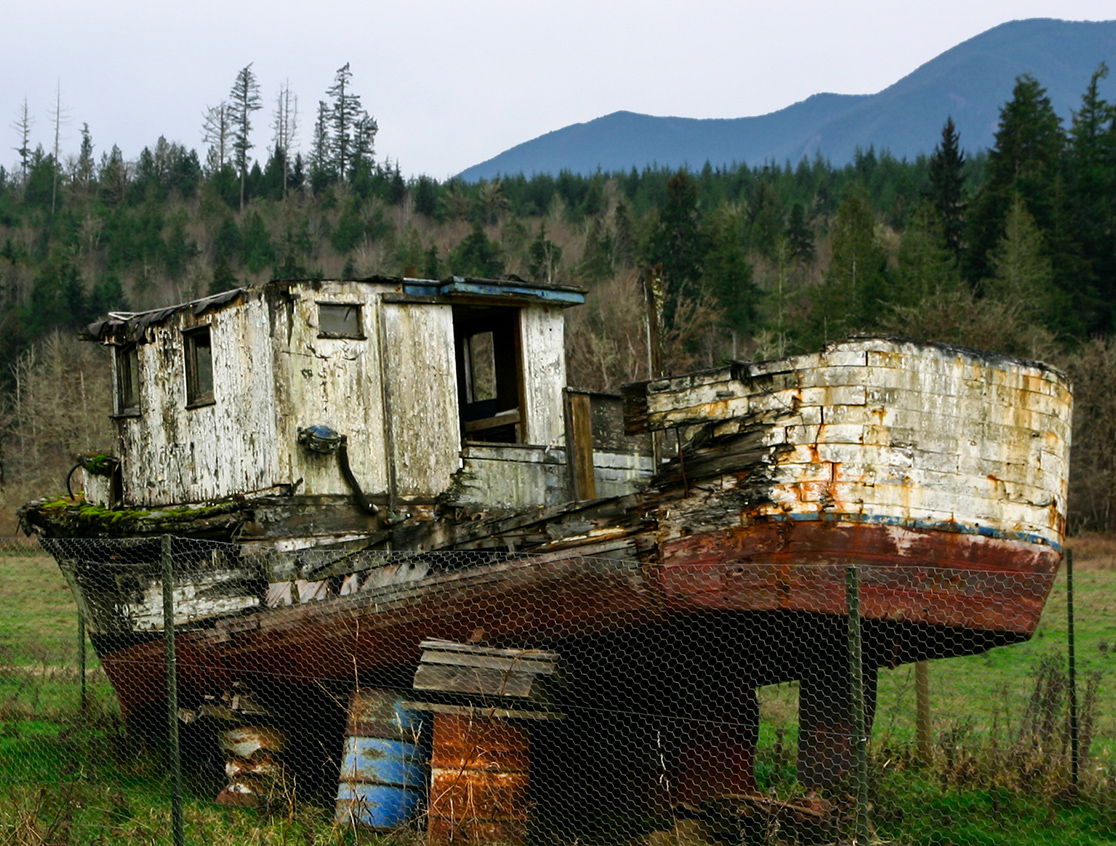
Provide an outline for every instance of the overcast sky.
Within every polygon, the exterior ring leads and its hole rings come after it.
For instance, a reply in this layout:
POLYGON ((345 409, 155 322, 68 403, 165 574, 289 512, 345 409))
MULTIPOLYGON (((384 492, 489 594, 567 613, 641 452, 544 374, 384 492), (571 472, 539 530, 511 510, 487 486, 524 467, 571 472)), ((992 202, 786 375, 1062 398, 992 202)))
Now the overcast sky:
POLYGON ((1005 21, 1036 17, 1102 21, 1116 17, 1113 0, 970 0, 838 2, 834 0, 692 0, 686 3, 651 0, 315 0, 189 0, 7 0, 0 8, 0 127, 4 140, 0 162, 10 170, 18 159, 16 123, 25 97, 33 119, 32 142, 52 147, 56 85, 61 90, 63 155, 77 152, 81 125, 88 122, 98 156, 115 142, 130 160, 161 135, 202 151, 201 126, 204 109, 225 99, 239 69, 252 62, 266 107, 255 115, 253 156, 266 159, 275 96, 285 80, 298 98, 303 153, 307 153, 314 112, 340 65, 350 62, 354 89, 380 126, 375 155, 397 161, 405 174, 445 178, 538 135, 619 110, 690 117, 740 117, 769 113, 821 91, 854 94, 877 92, 947 49, 1005 21))

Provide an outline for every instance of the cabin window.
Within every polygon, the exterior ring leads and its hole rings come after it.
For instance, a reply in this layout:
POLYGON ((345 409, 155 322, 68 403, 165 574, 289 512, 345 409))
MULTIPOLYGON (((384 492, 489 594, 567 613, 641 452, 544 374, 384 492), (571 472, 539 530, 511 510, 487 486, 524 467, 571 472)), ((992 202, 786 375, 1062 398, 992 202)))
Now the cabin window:
POLYGON ((464 440, 503 443, 522 443, 526 441, 524 406, 523 400, 522 357, 519 326, 519 309, 510 307, 455 306, 454 311, 455 338, 461 422, 464 440))
POLYGON ((185 368, 186 374, 187 407, 195 407, 214 403, 213 384, 213 366, 210 328, 207 326, 184 333, 185 368))
POLYGON ((361 306, 357 304, 318 303, 319 329, 318 337, 325 338, 341 338, 364 339, 361 316, 361 306))
POLYGON ((134 343, 126 346, 115 348, 115 364, 117 413, 121 415, 139 415, 139 374, 138 347, 134 343))

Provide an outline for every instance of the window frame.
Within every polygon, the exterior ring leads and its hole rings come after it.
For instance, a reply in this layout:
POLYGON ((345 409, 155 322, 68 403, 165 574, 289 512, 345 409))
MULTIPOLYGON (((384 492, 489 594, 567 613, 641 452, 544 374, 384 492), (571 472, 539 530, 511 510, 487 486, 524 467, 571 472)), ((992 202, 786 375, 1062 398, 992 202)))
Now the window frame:
POLYGON ((318 310, 318 338, 329 339, 367 340, 367 336, 364 329, 363 311, 361 303, 320 302, 316 303, 318 310), (339 332, 329 331, 323 328, 323 312, 330 310, 338 310, 342 309, 355 311, 356 321, 356 332, 339 332))
POLYGON ((453 306, 455 353, 458 382, 458 409, 463 441, 467 443, 522 445, 530 442, 526 413, 527 397, 523 356, 522 308, 515 306, 484 306, 463 304, 453 306), (474 359, 473 338, 491 332, 491 353, 495 368, 493 375, 495 392, 492 398, 477 399, 477 363, 474 359))
POLYGON ((138 344, 132 343, 114 347, 114 381, 115 417, 141 417, 141 397, 140 392, 138 344))
POLYGON ((186 396, 186 408, 191 409, 215 404, 214 389, 214 374, 211 327, 209 323, 205 325, 182 330, 186 396), (204 359, 199 357, 199 349, 208 349, 208 354, 204 359), (204 378, 208 374, 208 391, 201 390, 205 386, 204 378))

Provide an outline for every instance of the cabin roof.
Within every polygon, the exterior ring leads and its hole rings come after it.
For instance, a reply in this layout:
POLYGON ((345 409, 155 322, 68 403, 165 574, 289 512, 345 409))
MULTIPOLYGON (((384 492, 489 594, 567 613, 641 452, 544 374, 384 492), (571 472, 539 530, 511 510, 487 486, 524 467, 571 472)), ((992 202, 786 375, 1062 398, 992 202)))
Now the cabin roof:
POLYGON ((240 302, 245 295, 271 288, 317 287, 327 282, 358 284, 374 284, 395 288, 387 295, 393 298, 418 302, 457 302, 461 301, 518 304, 533 303, 565 308, 585 302, 586 289, 581 287, 528 282, 514 275, 497 278, 481 278, 454 276, 439 280, 404 277, 374 276, 358 279, 276 279, 259 286, 232 289, 221 293, 162 308, 140 312, 111 312, 105 317, 87 326, 79 334, 82 339, 116 345, 142 342, 149 327, 162 324, 176 314, 189 311, 196 317, 240 302))

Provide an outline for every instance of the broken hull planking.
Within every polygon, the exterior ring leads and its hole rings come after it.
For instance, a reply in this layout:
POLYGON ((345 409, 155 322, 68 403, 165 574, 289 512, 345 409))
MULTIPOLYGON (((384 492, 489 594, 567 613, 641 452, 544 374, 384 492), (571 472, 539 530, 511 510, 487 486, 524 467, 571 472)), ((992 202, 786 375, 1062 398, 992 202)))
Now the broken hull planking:
MULTIPOLYGON (((864 565, 861 607, 865 620, 911 627, 910 644, 899 660, 906 661, 963 654, 1029 638, 1037 624, 1060 558, 1053 550, 1002 538, 906 529, 907 555, 895 555, 896 526, 771 521, 711 537, 692 536, 664 545, 662 564, 641 563, 635 537, 609 549, 610 558, 594 557, 594 546, 439 573, 416 581, 274 609, 262 609, 176 635, 182 696, 216 695, 236 684, 298 685, 320 680, 355 681, 354 676, 415 666, 423 639, 466 640, 480 628, 492 644, 543 645, 720 612, 748 615, 774 611, 823 615, 845 614, 844 569, 851 564, 864 565)), ((137 635, 93 635, 94 643, 126 713, 135 713, 165 696, 161 638, 154 631, 137 642, 137 635)), ((765 684, 788 679, 775 667, 765 684)))

